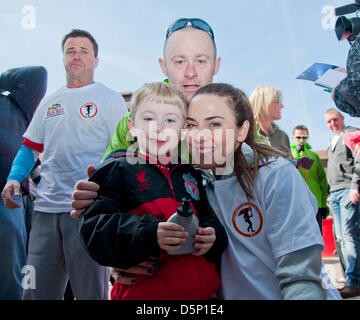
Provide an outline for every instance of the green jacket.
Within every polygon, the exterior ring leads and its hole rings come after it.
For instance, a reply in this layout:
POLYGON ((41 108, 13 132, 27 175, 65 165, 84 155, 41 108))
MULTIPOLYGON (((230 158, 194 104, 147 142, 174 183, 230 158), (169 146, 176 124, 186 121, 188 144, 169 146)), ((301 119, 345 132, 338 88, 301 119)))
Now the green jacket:
POLYGON ((122 117, 117 126, 116 130, 111 139, 108 147, 102 160, 103 161, 108 154, 118 149, 122 148, 126 149, 130 147, 134 142, 135 144, 135 140, 131 135, 127 126, 127 120, 130 118, 131 114, 130 112, 128 113, 122 117))
POLYGON ((291 151, 294 159, 296 160, 301 157, 305 156, 314 160, 313 166, 309 169, 300 168, 299 170, 301 174, 314 196, 316 197, 319 208, 327 208, 326 201, 328 194, 328 184, 325 171, 320 158, 316 152, 310 151, 313 148, 307 143, 305 143, 305 152, 296 153, 297 142, 291 145, 291 151))
POLYGON ((260 143, 272 146, 274 148, 284 153, 289 157, 291 157, 290 147, 290 143, 288 135, 283 131, 281 130, 277 124, 273 123, 269 129, 269 132, 267 136, 262 130, 261 130, 259 126, 256 126, 257 128, 256 134, 257 142, 260 143))

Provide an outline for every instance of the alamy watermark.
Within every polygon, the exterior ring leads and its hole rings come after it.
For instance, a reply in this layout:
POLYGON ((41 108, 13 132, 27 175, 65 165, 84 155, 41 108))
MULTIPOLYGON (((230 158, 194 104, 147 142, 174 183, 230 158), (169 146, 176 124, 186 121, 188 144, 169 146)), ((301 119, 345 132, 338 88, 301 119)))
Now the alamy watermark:
POLYGON ((36 11, 34 6, 30 5, 27 5, 23 6, 21 11, 22 15, 21 25, 23 29, 28 30, 35 29, 36 27, 36 11))
POLYGON ((151 160, 155 160, 155 163, 166 164, 170 161, 173 164, 182 164, 191 163, 200 167, 213 168, 220 175, 227 175, 232 173, 234 157, 234 152, 236 148, 235 135, 234 129, 213 129, 215 130, 205 129, 194 132, 192 130, 187 134, 187 138, 179 141, 176 131, 172 132, 169 128, 166 135, 161 134, 161 139, 164 143, 162 143, 158 146, 153 142, 160 138, 160 133, 156 137, 156 133, 149 134, 141 129, 137 129, 137 136, 141 142, 139 148, 139 144, 128 132, 127 141, 133 143, 127 149, 126 160, 130 165, 143 164, 147 163, 151 160), (151 154, 152 158, 134 156, 139 149, 151 154), (171 146, 176 148, 180 157, 167 157, 163 155, 173 154, 174 150, 169 149, 171 146), (157 154, 158 157, 154 158, 157 154))
POLYGON ((327 30, 334 29, 335 29, 336 18, 335 13, 335 7, 331 5, 325 5, 324 7, 323 5, 321 12, 323 16, 321 23, 323 29, 327 30))
POLYGON ((27 289, 36 289, 36 271, 34 266, 30 265, 25 265, 22 269, 21 273, 25 275, 24 276, 21 283, 24 290, 27 289))
MULTIPOLYGON (((28 30, 35 29, 36 27, 36 10, 34 6, 30 5, 24 5, 21 10, 22 16, 21 25, 23 29, 28 30)), ((327 30, 330 29, 334 29, 335 27, 336 20, 335 13, 334 14, 335 7, 332 5, 324 5, 321 10, 321 15, 322 13, 323 17, 321 21, 322 28, 327 30)))

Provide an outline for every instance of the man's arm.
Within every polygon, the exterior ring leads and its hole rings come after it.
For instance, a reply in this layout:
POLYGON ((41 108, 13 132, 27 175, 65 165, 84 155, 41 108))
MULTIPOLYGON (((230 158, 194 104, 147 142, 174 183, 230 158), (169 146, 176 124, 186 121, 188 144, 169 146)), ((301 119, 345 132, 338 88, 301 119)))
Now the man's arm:
POLYGON ((126 185, 123 178, 123 169, 119 162, 114 159, 110 159, 105 163, 103 163, 90 179, 100 184, 100 188, 98 192, 98 196, 94 202, 80 217, 78 221, 78 229, 83 243, 91 257, 100 264, 108 266, 122 268, 126 269, 134 266, 153 256, 159 256, 160 250, 157 240, 157 233, 158 225, 162 220, 151 214, 147 214, 140 216, 134 214, 130 214, 123 208, 127 208, 127 198, 124 196, 126 185))
MULTIPOLYGON (((352 178, 349 197, 349 201, 353 204, 357 204, 360 198, 360 191, 359 193, 360 185, 360 176, 358 170, 354 170, 352 176, 352 178)), ((355 155, 353 153, 354 163, 354 169, 358 160, 357 160, 355 155)), ((348 148, 347 146, 344 147, 348 148)))
POLYGON ((354 117, 360 117, 360 35, 358 35, 349 52, 347 62, 347 77, 341 81, 339 85, 334 89, 333 94, 334 101, 338 109, 347 113, 354 117))
MULTIPOLYGON (((97 192, 100 187, 97 183, 91 181, 85 180, 81 180, 76 183, 72 197, 72 202, 71 204, 73 209, 70 214, 72 218, 76 219, 80 217, 83 212, 94 202, 97 196, 97 192)), ((124 285, 135 285, 137 280, 137 275, 141 275, 152 276, 156 271, 158 267, 158 263, 151 259, 149 259, 133 267, 128 269, 114 268, 110 268, 111 274, 115 281, 124 285)), ((89 166, 87 169, 87 174, 89 178, 96 169, 94 166, 89 166)))
MULTIPOLYGON (((91 181, 85 180, 80 180, 74 185, 74 190, 72 194, 72 200, 71 205, 73 209, 70 214, 71 217, 75 219, 79 218, 82 213, 94 202, 97 196, 97 192, 100 187, 97 183, 91 181)), ((94 173, 96 169, 94 166, 90 165, 87 169, 87 176, 90 177, 94 173)))
POLYGON ((19 150, 13 162, 11 170, 7 179, 7 182, 2 192, 2 196, 5 206, 11 209, 19 208, 19 204, 11 197, 20 195, 20 185, 23 180, 29 175, 36 162, 38 154, 37 152, 23 145, 22 145, 19 150))
POLYGON ((45 68, 41 66, 36 66, 34 67, 25 67, 9 69, 0 76, 0 89, 9 91, 10 93, 9 97, 14 100, 21 110, 29 123, 36 109, 46 92, 47 84, 47 72, 45 68))
POLYGON ((78 230, 81 236, 82 241, 91 257, 100 264, 102 265, 126 269, 137 265, 153 256, 159 256, 160 249, 157 242, 156 231, 161 220, 150 214, 141 216, 119 211, 112 213, 108 213, 115 208, 113 198, 100 194, 96 200, 80 217, 78 221, 78 230))

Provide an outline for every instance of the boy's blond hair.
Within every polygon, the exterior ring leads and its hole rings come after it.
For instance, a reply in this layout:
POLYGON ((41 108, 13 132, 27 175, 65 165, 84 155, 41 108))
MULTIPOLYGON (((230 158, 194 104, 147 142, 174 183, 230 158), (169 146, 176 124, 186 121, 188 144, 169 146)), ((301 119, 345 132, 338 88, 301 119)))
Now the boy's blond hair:
POLYGON ((130 106, 131 118, 134 120, 138 105, 144 101, 152 101, 157 103, 166 104, 170 104, 179 107, 183 114, 185 120, 187 115, 188 103, 182 92, 172 85, 168 83, 160 82, 153 83, 147 83, 145 84, 133 94, 130 102, 130 106))

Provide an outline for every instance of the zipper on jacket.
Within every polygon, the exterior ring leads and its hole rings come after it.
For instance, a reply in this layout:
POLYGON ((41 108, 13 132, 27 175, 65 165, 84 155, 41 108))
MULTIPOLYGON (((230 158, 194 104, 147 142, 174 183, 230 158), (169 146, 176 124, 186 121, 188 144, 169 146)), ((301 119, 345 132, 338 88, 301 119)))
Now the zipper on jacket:
POLYGON ((165 175, 166 178, 169 184, 174 200, 176 200, 176 198, 174 190, 173 184, 170 178, 170 176, 174 170, 180 166, 182 165, 180 164, 178 164, 170 170, 167 175, 165 175))

